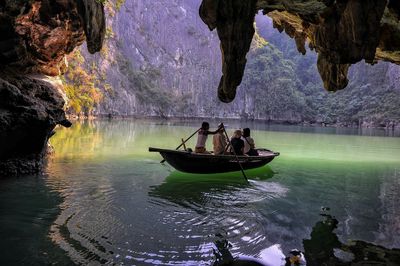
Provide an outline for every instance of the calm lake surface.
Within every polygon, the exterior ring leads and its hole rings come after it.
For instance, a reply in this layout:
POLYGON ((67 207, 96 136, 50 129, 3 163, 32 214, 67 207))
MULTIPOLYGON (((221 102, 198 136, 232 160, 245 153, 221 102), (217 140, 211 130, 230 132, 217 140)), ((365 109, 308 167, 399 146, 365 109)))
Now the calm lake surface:
MULTIPOLYGON (((330 207, 329 213, 340 222, 335 232, 341 242, 357 239, 392 248, 400 248, 400 139, 396 133, 386 131, 305 127, 233 122, 228 125, 230 131, 237 127, 250 127, 257 146, 278 151, 282 154, 266 167, 246 172, 251 182, 247 185, 240 173, 217 175, 196 175, 180 173, 169 166, 160 164, 161 156, 157 153, 148 153, 148 147, 176 148, 181 139, 188 136, 197 129, 199 122, 193 123, 124 120, 75 123, 71 129, 60 128, 51 140, 56 152, 49 161, 44 175, 0 180, 0 265, 22 264, 39 265, 49 264, 68 265, 72 264, 95 265, 104 263, 123 265, 212 265, 215 260, 216 241, 225 240, 231 244, 227 247, 232 255, 257 258, 271 265, 284 265, 283 258, 294 248, 303 250, 303 239, 308 239, 315 224, 322 220, 322 207, 330 207)), ((193 149, 195 138, 187 145, 193 149)), ((212 142, 209 137, 209 150, 212 142)))

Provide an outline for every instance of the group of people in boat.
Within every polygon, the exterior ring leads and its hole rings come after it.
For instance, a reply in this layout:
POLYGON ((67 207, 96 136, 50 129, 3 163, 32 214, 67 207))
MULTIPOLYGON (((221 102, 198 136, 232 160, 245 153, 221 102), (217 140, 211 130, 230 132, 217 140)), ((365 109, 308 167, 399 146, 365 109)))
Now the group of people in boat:
POLYGON ((210 127, 208 122, 203 122, 198 132, 198 136, 196 145, 195 150, 196 153, 211 153, 206 150, 206 142, 209 135, 213 135, 213 155, 225 155, 232 154, 241 155, 256 156, 259 154, 255 148, 254 140, 250 135, 250 128, 245 128, 242 130, 238 129, 234 131, 233 135, 228 142, 224 126, 221 123, 215 131, 210 131, 209 128, 210 127))

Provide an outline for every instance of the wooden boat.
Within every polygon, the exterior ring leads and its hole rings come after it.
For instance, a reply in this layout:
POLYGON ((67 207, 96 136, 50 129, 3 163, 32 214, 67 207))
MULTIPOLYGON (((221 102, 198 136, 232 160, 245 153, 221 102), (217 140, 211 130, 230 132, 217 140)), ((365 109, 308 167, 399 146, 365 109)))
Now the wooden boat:
POLYGON ((203 174, 218 173, 241 171, 238 159, 244 170, 261 167, 272 161, 276 156, 280 156, 278 152, 274 152, 266 149, 257 149, 259 156, 237 156, 237 158, 233 155, 222 155, 204 154, 196 153, 184 150, 175 150, 156 148, 150 147, 148 152, 159 152, 164 159, 172 166, 176 169, 183 172, 203 174))

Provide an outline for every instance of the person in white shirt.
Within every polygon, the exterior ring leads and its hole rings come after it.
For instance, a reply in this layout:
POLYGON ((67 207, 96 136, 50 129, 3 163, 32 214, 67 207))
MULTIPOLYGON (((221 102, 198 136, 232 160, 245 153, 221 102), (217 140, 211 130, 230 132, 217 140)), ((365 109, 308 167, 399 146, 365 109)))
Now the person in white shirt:
POLYGON ((209 123, 207 122, 203 122, 201 128, 198 133, 197 143, 195 149, 195 153, 208 153, 206 149, 206 141, 209 134, 211 134, 213 135, 217 133, 220 128, 220 127, 215 131, 209 131, 209 123))

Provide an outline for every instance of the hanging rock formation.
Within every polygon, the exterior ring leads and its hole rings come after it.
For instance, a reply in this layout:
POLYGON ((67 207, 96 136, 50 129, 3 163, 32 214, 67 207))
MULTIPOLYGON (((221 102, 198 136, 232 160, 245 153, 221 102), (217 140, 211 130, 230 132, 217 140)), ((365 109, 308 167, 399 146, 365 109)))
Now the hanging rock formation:
POLYGON ((105 18, 102 4, 95 0, 56 0, 30 1, 18 0, 16 1, 0 1, 0 176, 26 174, 40 171, 42 164, 47 141, 56 125, 70 126, 72 124, 65 118, 64 107, 65 101, 61 91, 54 86, 45 75, 57 76, 63 73, 66 67, 65 55, 84 42, 86 36, 89 51, 93 53, 100 50, 105 32, 105 18))
POLYGON ((294 38, 299 52, 306 53, 305 43, 318 52, 318 68, 326 90, 335 91, 345 88, 348 83, 347 74, 349 66, 364 59, 368 63, 374 63, 378 60, 382 60, 400 64, 400 5, 398 0, 383 1, 379 0, 304 0, 300 1, 288 0, 269 0, 247 1, 223 0, 215 1, 203 0, 200 10, 200 16, 212 31, 216 27, 221 41, 221 45, 223 66, 222 70, 223 74, 218 90, 221 101, 228 102, 233 101, 236 91, 236 87, 240 83, 246 61, 245 54, 250 49, 247 45, 251 39, 254 32, 251 20, 258 9, 262 11, 273 19, 275 27, 280 31, 285 31, 290 37, 294 38), (231 34, 234 27, 236 34, 231 34))
POLYGON ((217 28, 218 35, 221 41, 222 65, 223 77, 222 75, 218 89, 218 96, 221 101, 226 102, 232 101, 236 94, 236 87, 241 83, 246 63, 246 55, 250 48, 251 42, 255 31, 253 25, 256 12, 256 0, 247 0, 249 1, 236 0, 226 1, 204 0, 200 8, 200 15, 205 22, 209 26, 210 30, 217 28))

